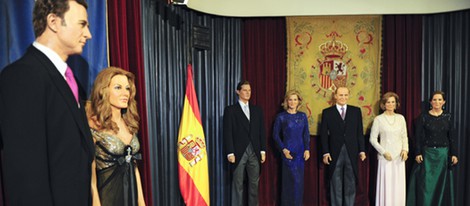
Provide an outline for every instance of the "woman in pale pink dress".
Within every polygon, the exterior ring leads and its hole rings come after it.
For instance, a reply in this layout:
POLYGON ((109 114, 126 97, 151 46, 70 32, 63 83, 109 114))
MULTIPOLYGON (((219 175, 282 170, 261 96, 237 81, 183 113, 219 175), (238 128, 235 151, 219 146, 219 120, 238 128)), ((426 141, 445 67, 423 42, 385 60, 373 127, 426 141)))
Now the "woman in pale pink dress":
POLYGON ((405 162, 408 157, 408 139, 405 118, 400 114, 395 113, 396 108, 399 107, 399 98, 397 94, 392 92, 386 92, 383 96, 380 102, 380 107, 385 112, 375 118, 371 129, 370 142, 377 151, 378 155, 377 187, 376 192, 376 206, 404 206, 406 203, 406 179, 405 162), (380 135, 380 141, 378 140, 380 135))

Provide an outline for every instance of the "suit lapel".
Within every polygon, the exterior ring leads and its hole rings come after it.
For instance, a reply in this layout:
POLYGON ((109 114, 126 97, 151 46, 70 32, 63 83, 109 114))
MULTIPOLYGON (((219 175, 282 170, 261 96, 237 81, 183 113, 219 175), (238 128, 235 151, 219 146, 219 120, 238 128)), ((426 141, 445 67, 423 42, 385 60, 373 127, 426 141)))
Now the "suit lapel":
MULTIPOLYGON (((49 76, 66 103, 73 116, 73 118, 78 126, 84 138, 88 140, 90 132, 87 128, 85 124, 85 120, 82 114, 83 110, 84 104, 81 105, 82 108, 78 108, 78 105, 73 94, 64 78, 60 73, 55 66, 43 53, 38 50, 33 46, 31 46, 30 49, 33 53, 44 66, 46 69, 46 71, 49 76)), ((88 141, 84 140, 88 148, 89 146, 88 141)))
POLYGON ((348 109, 346 109, 346 113, 345 120, 342 119, 341 115, 336 106, 337 105, 332 105, 334 106, 330 107, 331 111, 333 114, 333 120, 331 120, 337 124, 339 128, 344 129, 346 125, 346 119, 348 115, 347 116, 348 109))
MULTIPOLYGON (((241 107, 240 103, 237 103, 235 109, 236 107, 237 120, 238 118, 241 122, 244 128, 247 129, 248 132, 250 128, 250 122, 243 111, 241 107)), ((250 114, 251 112, 251 107, 250 109, 250 114)))
MULTIPOLYGON (((337 107, 335 104, 332 108, 331 106, 332 112, 333 112, 335 117, 335 121, 342 123, 344 122, 344 121, 341 116, 340 111, 338 111, 337 107)), ((346 113, 345 120, 347 115, 347 111, 346 109, 346 113)))
POLYGON ((341 121, 344 128, 346 130, 348 119, 350 118, 351 114, 351 107, 349 106, 347 106, 347 108, 345 112, 345 117, 343 121, 342 119, 340 114, 340 118, 342 121, 341 121))
POLYGON ((342 123, 343 120, 341 116, 340 110, 339 112, 337 108, 335 104, 334 108, 335 114, 337 115, 335 115, 338 120, 339 117, 339 121, 341 121, 342 123))

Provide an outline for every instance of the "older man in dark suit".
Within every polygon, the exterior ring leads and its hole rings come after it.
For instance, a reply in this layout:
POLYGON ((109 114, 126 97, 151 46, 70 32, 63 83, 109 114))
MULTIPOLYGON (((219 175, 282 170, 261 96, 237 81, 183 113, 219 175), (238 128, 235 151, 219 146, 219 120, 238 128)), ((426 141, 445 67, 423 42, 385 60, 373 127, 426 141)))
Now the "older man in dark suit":
POLYGON ((253 206, 258 205, 258 187, 260 171, 260 162, 264 163, 266 156, 265 152, 266 148, 265 130, 264 126, 263 115, 261 108, 248 103, 251 96, 251 87, 248 81, 238 83, 236 92, 239 97, 239 101, 233 105, 226 107, 224 111, 224 143, 227 154, 228 161, 233 164, 232 201, 232 206, 243 206, 243 187, 245 170, 248 177, 248 205, 253 206))
POLYGON ((365 142, 363 132, 362 114, 360 108, 346 104, 349 97, 349 89, 345 87, 338 87, 334 94, 336 102, 334 106, 324 109, 322 113, 322 118, 320 134, 321 136, 321 143, 323 154, 323 163, 329 167, 330 193, 330 201, 332 206, 346 205, 350 206, 354 205, 358 172, 357 157, 364 161, 366 157, 365 152, 365 142))
POLYGON ((91 34, 88 28, 87 11, 87 4, 82 0, 61 0, 55 1, 37 0, 33 12, 33 23, 36 40, 28 49, 24 56, 4 69, 0 76, 0 127, 3 144, 4 159, 4 177, 6 189, 6 198, 10 205, 52 205, 85 206, 91 204, 91 165, 94 155, 94 147, 84 110, 84 105, 79 96, 79 90, 73 74, 65 62, 69 55, 80 54, 87 40, 91 38, 91 34))

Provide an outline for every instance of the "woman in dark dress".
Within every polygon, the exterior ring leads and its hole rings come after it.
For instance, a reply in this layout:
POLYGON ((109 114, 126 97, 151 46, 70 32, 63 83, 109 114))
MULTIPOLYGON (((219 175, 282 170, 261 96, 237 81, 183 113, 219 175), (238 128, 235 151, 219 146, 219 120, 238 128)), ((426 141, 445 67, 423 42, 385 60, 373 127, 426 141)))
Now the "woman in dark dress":
POLYGON ((304 180, 304 162, 308 160, 310 156, 309 149, 310 135, 309 133, 308 122, 306 114, 298 111, 302 101, 300 94, 296 91, 292 90, 287 92, 282 105, 284 107, 285 111, 279 114, 276 118, 273 131, 273 137, 279 149, 282 153, 282 182, 281 205, 288 205, 293 206, 302 205, 303 200, 304 180))
POLYGON ((92 180, 93 200, 94 206, 98 205, 109 206, 124 206, 145 205, 142 189, 139 171, 135 161, 141 157, 138 153, 140 146, 137 136, 139 116, 138 116, 135 98, 136 89, 134 83, 134 75, 131 73, 122 69, 114 67, 110 67, 101 71, 96 78, 91 94, 90 100, 86 106, 88 120, 92 133, 95 144, 96 154, 96 158, 92 165, 93 169, 92 180))
POLYGON ((453 135, 453 125, 450 113, 444 112, 443 107, 445 103, 445 97, 444 93, 440 91, 435 91, 430 100, 431 106, 431 110, 422 113, 417 120, 416 125, 416 131, 415 135, 416 141, 415 149, 416 155, 415 159, 417 163, 413 169, 410 178, 410 185, 407 202, 408 206, 423 205, 447 205, 454 206, 453 187, 453 176, 451 167, 458 162, 455 139, 453 135))

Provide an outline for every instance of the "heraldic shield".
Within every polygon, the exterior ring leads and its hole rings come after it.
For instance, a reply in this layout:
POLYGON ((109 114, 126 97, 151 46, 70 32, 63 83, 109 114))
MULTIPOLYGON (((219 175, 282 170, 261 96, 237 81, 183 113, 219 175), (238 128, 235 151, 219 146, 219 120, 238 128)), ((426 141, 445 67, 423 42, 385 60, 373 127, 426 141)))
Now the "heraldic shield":
POLYGON ((204 154, 202 149, 206 147, 203 141, 199 137, 195 137, 191 134, 187 136, 181 141, 180 141, 178 145, 182 154, 187 161, 188 161, 190 166, 192 167, 204 157, 204 154))

